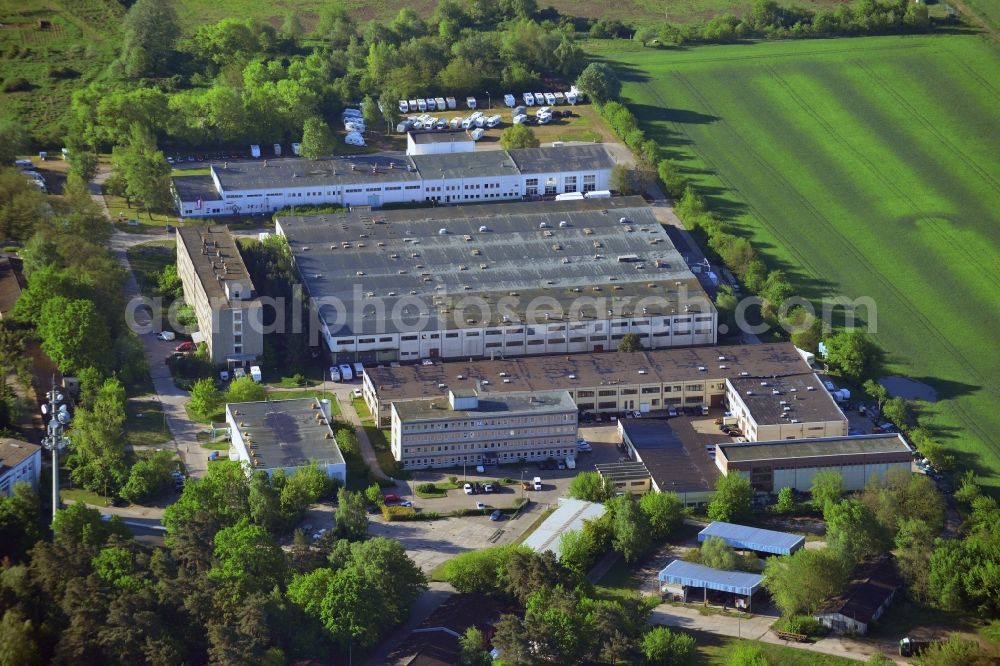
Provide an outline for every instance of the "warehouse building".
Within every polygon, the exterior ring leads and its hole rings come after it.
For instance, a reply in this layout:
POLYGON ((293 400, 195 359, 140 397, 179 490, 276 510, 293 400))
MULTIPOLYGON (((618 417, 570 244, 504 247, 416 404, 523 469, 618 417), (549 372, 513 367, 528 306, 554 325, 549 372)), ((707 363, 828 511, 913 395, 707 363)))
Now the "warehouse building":
POLYGON ((245 365, 263 352, 263 309, 251 279, 231 233, 226 226, 207 227, 177 227, 177 271, 182 282, 185 301, 195 312, 199 329, 191 338, 196 342, 204 341, 208 349, 210 363, 215 364, 245 365))
POLYGON ((578 410, 566 390, 523 394, 481 395, 474 391, 456 389, 449 392, 447 399, 436 398, 392 404, 391 449, 394 457, 406 468, 416 469, 472 464, 505 464, 520 461, 537 461, 576 455, 578 410))
POLYGON ((846 592, 825 602, 814 614, 814 618, 834 632, 839 634, 862 635, 867 634, 871 623, 879 619, 891 604, 899 590, 903 587, 903 582, 897 571, 894 557, 887 555, 868 559, 858 565, 853 573, 851 582, 846 592))
POLYGON ((361 361, 368 366, 385 362, 443 358, 495 357, 602 351, 615 348, 626 334, 634 332, 648 349, 716 343, 717 311, 647 205, 638 196, 612 199, 500 204, 350 213, 277 219, 276 230, 287 239, 296 267, 320 321, 321 334, 338 363, 361 361))
MULTIPOLYGON (((598 144, 548 146, 543 148, 474 151, 474 144, 454 140, 447 145, 456 151, 394 156, 383 154, 308 160, 295 158, 220 162, 209 164, 209 175, 172 178, 174 199, 181 217, 205 217, 263 214, 294 206, 367 206, 378 209, 382 205, 431 201, 450 203, 513 199, 577 192, 583 193, 608 190, 615 159, 605 146, 598 144)), ((422 138, 415 146, 431 146, 437 151, 443 143, 422 138)))
POLYGON ((610 352, 549 356, 530 356, 489 360, 434 362, 429 365, 366 367, 363 379, 363 396, 372 414, 377 415, 381 428, 390 426, 390 403, 446 395, 449 389, 475 389, 495 393, 567 390, 582 412, 620 413, 628 410, 657 411, 672 407, 721 407, 724 403, 727 379, 734 377, 770 378, 790 374, 802 374, 810 370, 791 343, 769 344, 662 349, 629 353, 610 352))
POLYGON ((685 506, 704 504, 710 501, 719 472, 702 450, 688 448, 671 426, 669 420, 648 418, 632 419, 618 419, 618 431, 627 456, 631 461, 643 464, 649 473, 651 489, 661 492, 674 492, 685 506))
POLYGON ((475 142, 467 130, 429 130, 425 131, 411 130, 407 132, 407 145, 406 154, 412 156, 417 155, 451 153, 475 152, 475 142))
POLYGON ((678 600, 686 602, 690 600, 697 600, 699 590, 701 599, 706 605, 710 602, 735 608, 741 610, 752 611, 752 598, 761 588, 763 578, 760 574, 715 569, 699 564, 673 559, 658 575, 662 593, 674 596, 678 600))
POLYGON ((728 378, 726 384, 726 400, 731 412, 748 441, 770 441, 774 440, 845 436, 848 432, 848 420, 814 372, 769 378, 763 377, 736 376, 728 378))
POLYGON ((560 550, 561 537, 568 532, 581 531, 588 520, 596 520, 602 517, 606 511, 605 504, 561 497, 558 501, 558 506, 521 544, 540 554, 546 551, 552 551, 557 557, 561 555, 560 550))
POLYGON ((289 475, 314 462, 332 478, 347 484, 347 467, 331 427, 330 402, 314 398, 296 399, 226 404, 226 419, 230 429, 231 441, 230 458, 241 460, 249 471, 262 470, 270 474, 279 469, 289 475))
POLYGON ((805 537, 793 534, 718 521, 715 521, 700 531, 697 538, 700 544, 710 537, 717 537, 722 539, 731 547, 738 550, 746 550, 767 555, 788 555, 805 546, 805 537))
POLYGON ((899 434, 873 434, 844 437, 832 437, 764 442, 749 444, 721 444, 716 447, 716 466, 724 475, 736 471, 747 477, 757 491, 776 492, 785 486, 804 492, 810 491, 814 475, 820 471, 836 471, 842 475, 845 491, 861 490, 874 475, 884 480, 889 471, 895 469, 911 472, 913 451, 899 434))

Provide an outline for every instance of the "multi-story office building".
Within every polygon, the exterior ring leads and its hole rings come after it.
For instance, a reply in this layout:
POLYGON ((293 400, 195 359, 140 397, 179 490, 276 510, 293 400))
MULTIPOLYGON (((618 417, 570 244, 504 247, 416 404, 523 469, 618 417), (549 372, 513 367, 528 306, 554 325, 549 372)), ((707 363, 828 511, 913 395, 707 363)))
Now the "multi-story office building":
POLYGON ((243 364, 256 358, 263 350, 263 322, 262 307, 235 241, 228 228, 223 226, 207 227, 178 227, 177 232, 177 270, 182 281, 185 301, 195 312, 199 328, 197 334, 192 336, 196 341, 205 340, 212 364, 243 364))
POLYGON ((482 395, 470 390, 452 390, 447 397, 412 401, 393 405, 391 420, 391 447, 394 457, 407 468, 420 468, 546 460, 576 455, 578 409, 566 391, 552 391, 520 394, 482 395))

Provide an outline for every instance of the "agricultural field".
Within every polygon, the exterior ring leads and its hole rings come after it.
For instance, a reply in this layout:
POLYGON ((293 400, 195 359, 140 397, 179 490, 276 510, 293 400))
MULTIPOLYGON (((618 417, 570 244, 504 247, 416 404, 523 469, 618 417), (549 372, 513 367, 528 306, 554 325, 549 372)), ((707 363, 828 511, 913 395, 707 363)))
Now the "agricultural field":
POLYGON ((993 352, 991 322, 1000 321, 1000 134, 996 130, 1000 100, 1000 54, 990 42, 973 34, 816 40, 658 50, 620 43, 590 43, 591 54, 609 60, 626 80, 623 96, 650 134, 707 195, 714 210, 747 235, 772 264, 786 269, 803 295, 814 300, 833 296, 872 297, 878 314, 859 313, 876 327, 877 340, 889 351, 893 370, 932 385, 939 401, 926 405, 927 417, 941 439, 994 490, 1000 489, 1000 411, 995 408, 1000 386, 1000 356, 993 352))

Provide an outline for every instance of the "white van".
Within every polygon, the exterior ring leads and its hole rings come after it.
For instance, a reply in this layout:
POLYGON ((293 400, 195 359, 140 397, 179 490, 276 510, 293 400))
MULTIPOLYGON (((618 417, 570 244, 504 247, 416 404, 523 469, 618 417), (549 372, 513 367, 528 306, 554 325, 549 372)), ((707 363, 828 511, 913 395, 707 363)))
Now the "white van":
POLYGON ((448 110, 453 110, 457 109, 457 103, 455 97, 446 97, 446 105, 448 110))
POLYGON ((338 366, 331 366, 329 369, 329 375, 331 381, 337 382, 341 381, 341 376, 338 366))
POLYGON ((476 128, 469 134, 473 141, 478 141, 485 135, 485 130, 481 128, 476 128))
POLYGON ((425 99, 417 99, 416 101, 417 107, 420 112, 424 112, 428 110, 428 107, 425 99))
POLYGON ((344 140, 346 144, 350 145, 361 146, 365 145, 364 139, 359 132, 351 132, 346 135, 344 140))
POLYGON ((354 375, 359 378, 361 378, 364 370, 362 362, 354 362, 353 367, 354 375))
POLYGON ((467 108, 472 109, 477 109, 477 102, 475 97, 470 96, 466 98, 466 102, 467 108))
POLYGON ((259 383, 262 382, 262 374, 260 366, 255 365, 250 367, 250 375, 253 380, 254 381, 259 383))
POLYGON ((340 373, 344 381, 349 381, 353 379, 353 374, 350 365, 346 364, 340 364, 339 367, 340 373))
POLYGON ((542 482, 540 477, 536 476, 533 480, 533 484, 534 490, 539 491, 543 490, 542 489, 542 482))

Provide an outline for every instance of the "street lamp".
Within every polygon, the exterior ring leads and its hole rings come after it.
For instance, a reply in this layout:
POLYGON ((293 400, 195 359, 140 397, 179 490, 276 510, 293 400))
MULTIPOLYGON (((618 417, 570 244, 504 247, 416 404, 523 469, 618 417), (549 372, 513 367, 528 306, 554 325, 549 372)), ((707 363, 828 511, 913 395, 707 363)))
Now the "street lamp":
POLYGON ((43 414, 50 417, 45 436, 42 440, 42 446, 52 453, 52 511, 54 520, 60 504, 59 493, 59 473, 58 456, 60 451, 70 444, 70 440, 64 436, 65 426, 69 424, 72 418, 64 402, 64 396, 56 390, 55 379, 53 375, 52 382, 52 390, 47 394, 48 399, 47 408, 43 407, 43 414))
POLYGON ((488 97, 488 108, 491 109, 492 109, 491 97, 491 94, 487 91, 486 93, 488 97))

